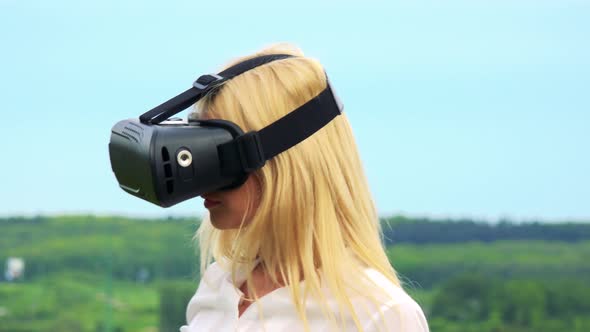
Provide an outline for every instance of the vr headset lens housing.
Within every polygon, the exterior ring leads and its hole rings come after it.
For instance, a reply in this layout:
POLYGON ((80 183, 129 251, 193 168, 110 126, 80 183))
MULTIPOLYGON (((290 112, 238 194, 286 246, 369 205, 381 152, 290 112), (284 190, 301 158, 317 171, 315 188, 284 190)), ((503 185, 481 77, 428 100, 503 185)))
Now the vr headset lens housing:
POLYGON ((168 207, 208 192, 230 189, 242 185, 250 173, 264 166, 266 161, 304 140, 320 129, 342 112, 343 106, 333 91, 329 83, 323 92, 262 130, 245 133, 237 124, 223 120, 185 120, 168 118, 185 109, 213 90, 222 82, 265 63, 291 57, 292 56, 279 54, 262 56, 247 60, 229 68, 218 74, 200 76, 190 89, 136 118, 119 121, 112 127, 109 148, 111 166, 120 187, 128 193, 162 207, 168 207))

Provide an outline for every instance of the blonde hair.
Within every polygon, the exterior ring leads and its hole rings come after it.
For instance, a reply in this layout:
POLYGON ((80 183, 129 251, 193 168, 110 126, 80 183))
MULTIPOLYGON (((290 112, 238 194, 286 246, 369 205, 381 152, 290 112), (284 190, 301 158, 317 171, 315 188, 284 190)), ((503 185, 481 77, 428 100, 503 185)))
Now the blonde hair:
MULTIPOLYGON (((259 205, 252 218, 245 223, 246 212, 239 229, 221 230, 214 228, 206 214, 195 236, 200 248, 202 274, 213 259, 219 263, 226 262, 234 280, 240 265, 254 266, 256 259, 260 259, 271 280, 278 284, 281 279, 288 288, 297 312, 305 327, 309 329, 304 307, 309 294, 320 303, 323 312, 332 323, 338 323, 329 307, 321 287, 326 286, 337 301, 342 325, 348 311, 359 332, 362 328, 349 294, 367 295, 364 268, 374 268, 394 284, 400 286, 400 282, 384 250, 381 227, 347 116, 344 112, 313 135, 290 149, 269 160, 264 167, 253 173, 261 185, 259 205), (302 278, 305 282, 303 295, 297 285, 302 278)), ((275 44, 251 55, 235 59, 227 67, 256 56, 270 54, 289 54, 295 57, 274 61, 248 71, 222 84, 215 93, 205 97, 196 104, 196 111, 188 117, 207 116, 231 121, 239 125, 244 131, 259 130, 282 117, 320 93, 326 86, 326 76, 320 62, 306 56, 292 44, 275 44)), ((251 273, 245 278, 249 294, 253 294, 251 273)), ((371 296, 371 301, 377 304, 378 298, 371 296)))

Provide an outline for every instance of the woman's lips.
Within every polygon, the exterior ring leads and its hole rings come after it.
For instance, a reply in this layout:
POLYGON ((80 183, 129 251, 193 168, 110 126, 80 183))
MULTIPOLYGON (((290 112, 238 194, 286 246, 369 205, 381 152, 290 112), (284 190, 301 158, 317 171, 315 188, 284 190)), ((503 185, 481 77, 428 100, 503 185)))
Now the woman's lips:
POLYGON ((211 200, 206 198, 204 202, 204 204, 205 208, 209 209, 210 208, 218 205, 222 203, 220 202, 211 200))

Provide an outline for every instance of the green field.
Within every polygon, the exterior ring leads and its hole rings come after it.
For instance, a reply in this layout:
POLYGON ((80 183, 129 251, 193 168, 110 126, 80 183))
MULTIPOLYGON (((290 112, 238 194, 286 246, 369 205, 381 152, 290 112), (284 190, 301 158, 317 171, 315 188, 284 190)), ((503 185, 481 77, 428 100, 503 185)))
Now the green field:
MULTIPOLYGON (((0 262, 9 257, 22 257, 26 263, 24 279, 13 282, 0 281, 0 331, 18 332, 23 331, 176 331, 183 322, 186 304, 198 285, 198 260, 191 238, 199 222, 190 219, 145 220, 85 216, 67 217, 0 220, 0 262)), ((406 288, 423 308, 433 331, 533 331, 537 332, 568 331, 590 331, 590 240, 574 241, 504 240, 484 243, 479 242, 429 243, 414 244, 405 242, 387 247, 390 260, 402 278, 406 288)))

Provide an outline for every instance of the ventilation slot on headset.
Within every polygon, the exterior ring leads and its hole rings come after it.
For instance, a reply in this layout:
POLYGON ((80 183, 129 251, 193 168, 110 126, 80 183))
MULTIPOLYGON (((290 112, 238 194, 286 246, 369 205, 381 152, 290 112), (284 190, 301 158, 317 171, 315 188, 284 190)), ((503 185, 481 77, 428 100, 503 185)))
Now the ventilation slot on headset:
POLYGON ((166 188, 168 194, 172 194, 174 190, 174 181, 171 164, 170 157, 168 150, 166 147, 162 147, 161 152, 161 153, 163 164, 165 180, 165 184, 166 188))
POLYGON ((169 155, 168 151, 166 147, 162 147, 162 158, 164 162, 169 161, 169 155))
POLYGON ((165 177, 167 178, 171 178, 172 176, 172 171, 171 167, 169 163, 165 164, 164 163, 165 177))

